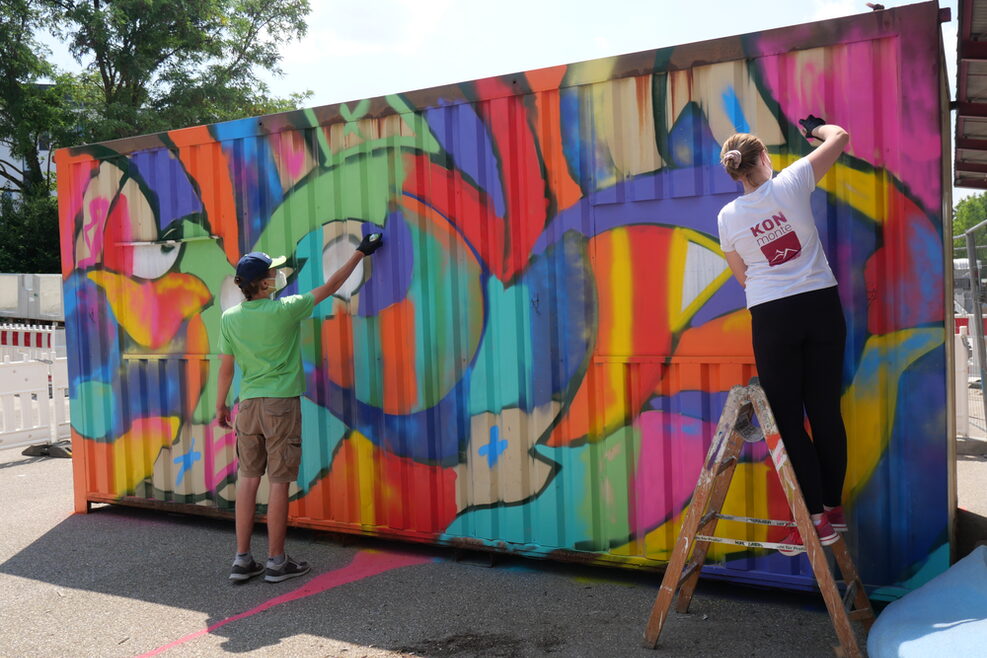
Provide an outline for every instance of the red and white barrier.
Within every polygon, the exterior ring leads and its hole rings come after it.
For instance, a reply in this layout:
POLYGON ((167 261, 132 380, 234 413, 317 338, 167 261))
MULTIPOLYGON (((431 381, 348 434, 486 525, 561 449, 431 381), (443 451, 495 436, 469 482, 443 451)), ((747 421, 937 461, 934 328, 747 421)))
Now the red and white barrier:
POLYGON ((34 359, 38 358, 41 353, 53 354, 57 357, 65 357, 65 336, 64 329, 55 326, 33 325, 0 324, 0 359, 8 355, 12 360, 19 360, 23 358, 34 359))

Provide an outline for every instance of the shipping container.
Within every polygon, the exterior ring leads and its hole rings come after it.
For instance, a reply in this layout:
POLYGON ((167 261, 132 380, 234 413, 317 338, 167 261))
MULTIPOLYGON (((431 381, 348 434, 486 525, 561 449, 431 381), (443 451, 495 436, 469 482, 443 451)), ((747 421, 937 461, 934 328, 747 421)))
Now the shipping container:
MULTIPOLYGON (((76 510, 96 502, 154 506, 177 511, 229 514, 234 506, 235 435, 214 423, 219 315, 241 299, 231 277, 239 256, 253 249, 290 257, 290 294, 316 286, 349 256, 363 233, 383 229, 386 245, 302 324, 305 393, 302 465, 291 495, 290 522, 297 526, 599 564, 658 568, 667 560, 728 390, 755 375, 744 292, 730 274, 717 241, 717 210, 741 191, 718 164, 720 144, 734 132, 754 132, 766 142, 776 171, 811 151, 796 122, 811 112, 846 127, 853 137, 845 154, 812 195, 813 212, 840 290, 848 327, 843 400, 850 454, 845 493, 857 566, 877 598, 899 596, 949 567, 954 496, 947 317, 948 99, 938 5, 930 2, 866 14, 387 96, 61 150, 57 156, 65 314, 69 347, 76 510)), ((795 589, 815 586, 807 560, 736 546, 716 546, 704 575, 795 589)), ((786 517, 787 506, 763 444, 747 445, 724 511, 745 516, 786 517)), ((720 534, 778 542, 783 529, 720 522, 720 534)))

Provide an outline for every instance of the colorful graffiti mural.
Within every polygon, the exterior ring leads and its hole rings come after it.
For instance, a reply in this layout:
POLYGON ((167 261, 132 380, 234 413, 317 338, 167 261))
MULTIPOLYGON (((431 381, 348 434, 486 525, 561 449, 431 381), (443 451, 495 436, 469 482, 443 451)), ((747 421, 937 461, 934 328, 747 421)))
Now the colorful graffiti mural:
MULTIPOLYGON (((667 558, 728 389, 754 375, 748 311, 715 241, 715 214, 739 189, 718 167, 719 144, 734 131, 754 131, 768 144, 776 170, 809 151, 795 121, 811 111, 848 127, 852 147, 812 195, 813 208, 848 318, 844 406, 851 449, 846 491, 864 581, 898 591, 948 566, 940 57, 936 10, 920 6, 719 41, 704 55, 700 45, 582 63, 368 101, 196 128, 58 152, 59 190, 77 492, 82 501, 142 498, 230 510, 235 496, 235 439, 213 422, 219 315, 238 300, 232 264, 250 249, 289 255, 290 293, 317 286, 370 228, 386 232, 387 246, 302 325, 305 373, 303 463, 291 497, 294 523, 442 543, 464 542, 535 555, 654 564, 667 558)), ((786 515, 785 501, 763 446, 752 446, 738 468, 726 511, 757 516, 786 515)), ((710 554, 730 578, 796 584, 812 582, 807 569, 777 555, 723 546, 710 554)), ((747 536, 777 541, 766 527, 747 536)))

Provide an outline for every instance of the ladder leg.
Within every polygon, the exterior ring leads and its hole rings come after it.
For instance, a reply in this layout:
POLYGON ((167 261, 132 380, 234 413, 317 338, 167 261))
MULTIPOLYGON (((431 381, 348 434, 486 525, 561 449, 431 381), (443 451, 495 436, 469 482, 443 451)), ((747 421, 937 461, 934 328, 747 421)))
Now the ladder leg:
POLYGON ((803 542, 816 579, 844 654, 851 658, 862 656, 855 636, 817 533, 812 522, 794 471, 765 395, 759 386, 749 386, 750 393, 775 467, 803 542))
MULTIPOLYGON (((733 473, 743 445, 742 437, 734 431, 728 440, 728 447, 723 458, 728 465, 725 470, 716 476, 715 483, 707 509, 706 515, 720 513, 732 481, 733 473)), ((682 582, 675 610, 680 613, 687 613, 697 584, 702 566, 705 562, 710 545, 709 542, 697 541, 689 567, 693 569, 682 582)), ((717 520, 715 516, 710 521, 709 529, 701 528, 702 534, 713 535, 715 531, 717 520)))
MULTIPOLYGON (((745 398, 743 387, 734 387, 730 392, 709 450, 694 493, 664 574, 656 599, 651 611, 644 635, 643 643, 646 647, 655 648, 680 580, 687 557, 695 542, 696 533, 709 501, 719 466, 728 445, 728 439, 732 434, 741 405, 745 398)), ((698 574, 699 566, 694 570, 698 574)))
POLYGON ((838 564, 843 580, 847 587, 854 587, 851 617, 855 618, 863 624, 865 629, 869 630, 875 620, 875 615, 863 584, 860 579, 844 539, 841 537, 839 541, 832 545, 831 548, 838 564))

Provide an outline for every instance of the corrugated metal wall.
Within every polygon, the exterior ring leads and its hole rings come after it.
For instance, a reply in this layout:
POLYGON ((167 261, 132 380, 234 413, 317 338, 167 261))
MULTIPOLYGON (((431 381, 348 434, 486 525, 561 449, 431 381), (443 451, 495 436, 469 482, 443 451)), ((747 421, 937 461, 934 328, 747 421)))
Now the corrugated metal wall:
MULTIPOLYGON (((944 318, 942 59, 935 2, 871 14, 392 96, 61 151, 57 154, 78 509, 93 501, 174 503, 229 511, 234 501, 234 436, 214 423, 218 321, 222 310, 238 302, 232 267, 241 254, 254 249, 291 256, 291 293, 316 286, 347 257, 368 225, 384 229, 387 245, 302 326, 305 369, 303 460, 291 507, 295 524, 441 543, 464 543, 530 555, 653 566, 666 560, 728 389, 754 374, 748 311, 716 243, 715 214, 739 189, 718 166, 719 144, 734 131, 754 131, 768 144, 776 169, 809 152, 795 121, 811 112, 849 128, 852 146, 811 198, 848 318, 844 408, 851 443, 846 495, 859 567, 866 582, 893 597, 948 566, 949 465, 944 318)), ((785 516, 785 502, 763 446, 748 447, 726 506, 732 514, 785 516)), ((800 587, 812 583, 807 561, 719 546, 709 572, 735 579, 800 587)), ((774 540, 777 529, 743 529, 721 528, 774 540)))

